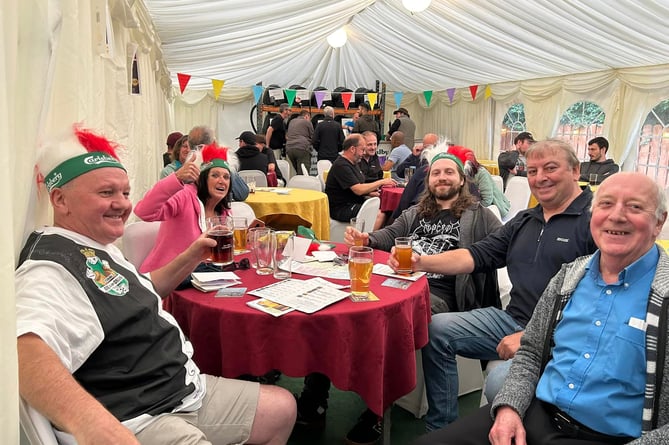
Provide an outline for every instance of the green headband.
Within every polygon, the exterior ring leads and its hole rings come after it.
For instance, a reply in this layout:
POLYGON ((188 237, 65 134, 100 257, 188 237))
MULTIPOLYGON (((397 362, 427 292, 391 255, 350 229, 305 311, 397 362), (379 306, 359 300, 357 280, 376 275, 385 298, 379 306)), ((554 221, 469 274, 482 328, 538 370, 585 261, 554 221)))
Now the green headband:
POLYGON ((221 159, 216 158, 211 160, 211 161, 207 163, 203 163, 201 166, 201 171, 204 171, 214 167, 219 167, 224 168, 231 172, 230 168, 227 162, 221 159))
POLYGON ((77 177, 95 169, 110 167, 125 169, 119 161, 107 153, 101 152, 88 152, 69 159, 61 163, 45 176, 45 184, 48 192, 50 192, 55 188, 60 187, 77 177))
POLYGON ((442 152, 433 157, 430 164, 431 167, 437 160, 443 159, 447 159, 451 160, 457 164, 462 171, 464 171, 464 165, 460 159, 454 155, 450 153, 449 153, 442 152))

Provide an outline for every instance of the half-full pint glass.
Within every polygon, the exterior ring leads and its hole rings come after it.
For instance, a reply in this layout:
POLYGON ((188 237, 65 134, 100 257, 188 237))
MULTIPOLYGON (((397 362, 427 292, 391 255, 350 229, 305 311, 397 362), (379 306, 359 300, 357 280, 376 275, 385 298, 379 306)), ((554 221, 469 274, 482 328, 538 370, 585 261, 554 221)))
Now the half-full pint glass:
POLYGON ((397 272, 401 274, 410 274, 412 271, 411 259, 412 251, 412 237, 396 237, 395 240, 395 249, 399 264, 397 272))
POLYGON ((368 295, 373 265, 373 249, 369 247, 352 246, 349 251, 349 259, 348 261, 352 295, 359 297, 365 297, 368 295))
POLYGON ((224 216, 207 217, 207 237, 216 240, 217 245, 211 249, 211 259, 213 264, 220 266, 231 264, 234 260, 233 254, 234 248, 233 232, 229 218, 224 216))

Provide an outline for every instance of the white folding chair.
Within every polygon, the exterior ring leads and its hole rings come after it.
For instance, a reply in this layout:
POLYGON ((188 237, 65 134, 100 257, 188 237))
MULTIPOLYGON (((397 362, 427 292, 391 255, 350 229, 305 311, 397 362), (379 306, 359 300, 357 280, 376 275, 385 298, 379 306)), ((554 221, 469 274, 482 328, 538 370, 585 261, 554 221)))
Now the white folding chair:
POLYGON ((130 224, 125 227, 122 239, 122 250, 127 260, 129 261, 138 269, 154 246, 157 237, 161 222, 157 221, 150 222, 144 221, 139 221, 130 224))
POLYGON ((300 164, 302 175, 309 176, 309 169, 302 163, 300 164))
MULTIPOLYGON (((364 219, 365 223, 365 232, 372 232, 380 206, 380 198, 376 197, 371 197, 373 198, 366 199, 356 215, 356 217, 364 219)), ((349 224, 349 222, 343 222, 332 219, 330 219, 330 240, 336 242, 344 242, 344 235, 346 228, 349 224)))
POLYGON ((286 182, 293 176, 292 171, 291 165, 289 161, 282 159, 277 159, 276 163, 282 174, 282 175, 286 182))
POLYGON ((297 175, 290 178, 286 186, 287 188, 291 188, 308 189, 317 191, 321 192, 323 191, 321 182, 318 178, 306 175, 297 175))
POLYGON ((241 170, 237 172, 241 178, 246 182, 250 179, 255 181, 256 187, 267 187, 267 179, 266 174, 259 170, 241 170))
POLYGON ((256 217, 253 208, 248 204, 244 202, 238 201, 234 201, 230 203, 231 205, 232 215, 235 217, 247 217, 247 223, 250 223, 257 218, 256 217))
POLYGON ((42 415, 20 398, 19 405, 20 424, 27 438, 31 445, 59 445, 52 426, 48 419, 42 415))
POLYGON ((527 178, 519 176, 514 176, 508 180, 504 195, 509 199, 511 206, 509 211, 502 221, 506 222, 513 218, 518 213, 523 210, 528 208, 529 201, 531 196, 531 192, 527 178))
POLYGON ((503 178, 501 176, 497 175, 491 175, 494 184, 500 191, 504 192, 503 178))

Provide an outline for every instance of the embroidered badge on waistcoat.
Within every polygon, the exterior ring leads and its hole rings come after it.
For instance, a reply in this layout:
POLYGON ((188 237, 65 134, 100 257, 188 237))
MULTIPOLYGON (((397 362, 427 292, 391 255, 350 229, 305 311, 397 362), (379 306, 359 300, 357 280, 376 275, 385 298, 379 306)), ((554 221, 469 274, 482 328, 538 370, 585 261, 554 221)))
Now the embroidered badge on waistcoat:
POLYGON ((125 277, 114 270, 110 267, 108 262, 97 257, 93 249, 87 248, 79 250, 86 258, 86 274, 87 278, 91 279, 101 291, 110 295, 119 296, 125 295, 129 290, 129 285, 128 281, 125 277))

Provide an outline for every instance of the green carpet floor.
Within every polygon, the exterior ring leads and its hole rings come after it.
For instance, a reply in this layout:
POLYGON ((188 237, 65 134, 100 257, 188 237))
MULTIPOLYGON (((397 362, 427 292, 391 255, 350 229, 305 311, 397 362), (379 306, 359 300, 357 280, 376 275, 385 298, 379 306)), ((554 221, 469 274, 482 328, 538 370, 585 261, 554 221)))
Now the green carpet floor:
MULTIPOLYGON (((295 432, 289 441, 288 445, 333 445, 344 444, 345 435, 355 424, 359 416, 366 408, 361 398, 355 393, 348 391, 341 391, 332 387, 330 394, 326 428, 322 433, 313 433, 295 432)), ((413 414, 397 406, 393 406, 391 414, 391 445, 408 445, 416 438, 425 432, 424 419, 416 419, 413 414)), ((480 401, 480 390, 459 398, 459 411, 461 416, 477 408, 480 401)), ((292 378, 282 375, 277 384, 294 393, 301 393, 303 379, 292 378)))

